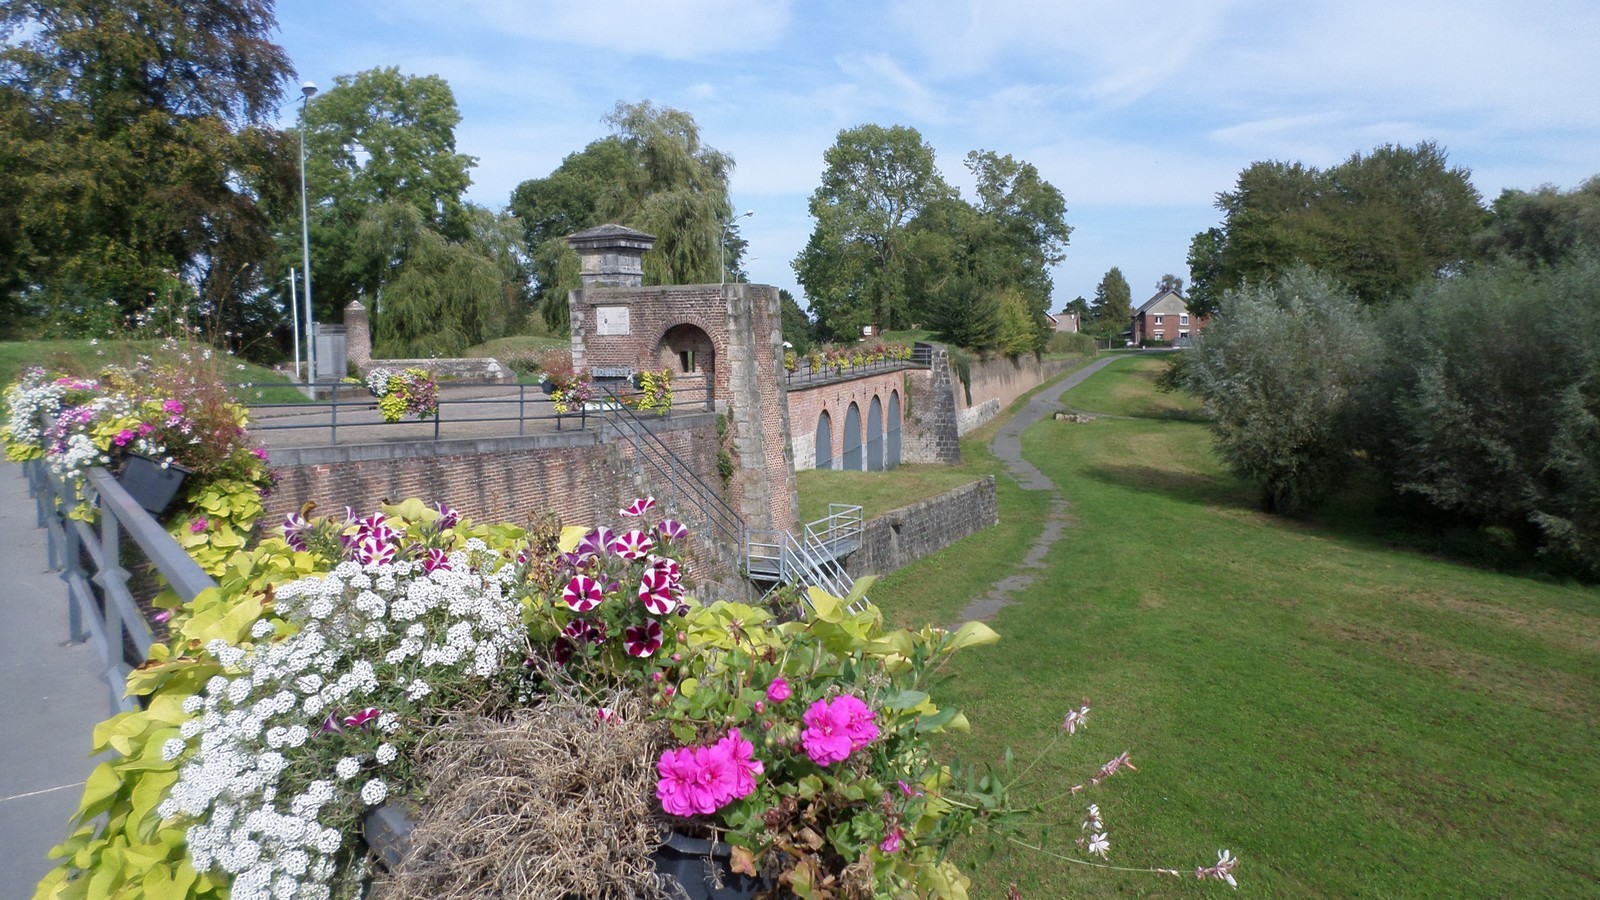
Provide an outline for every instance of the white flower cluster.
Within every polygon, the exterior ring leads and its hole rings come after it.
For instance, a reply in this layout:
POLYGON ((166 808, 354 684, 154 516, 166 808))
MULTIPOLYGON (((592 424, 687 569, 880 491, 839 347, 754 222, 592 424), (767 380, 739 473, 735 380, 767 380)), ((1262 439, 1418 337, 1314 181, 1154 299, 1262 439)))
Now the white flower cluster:
MULTIPOLYGON (((515 652, 525 639, 519 602, 506 591, 515 569, 500 564, 479 540, 431 570, 411 561, 365 566, 345 561, 327 575, 307 577, 276 589, 278 613, 300 626, 293 636, 243 649, 215 640, 206 650, 228 667, 183 707, 193 716, 162 749, 164 758, 177 759, 192 750, 159 814, 197 819, 186 835, 196 871, 219 869, 233 875, 232 898, 329 898, 338 854, 365 808, 385 801, 391 787, 383 777, 359 777, 398 760, 402 715, 437 684, 492 675, 522 659, 515 652)), ((257 640, 270 639, 277 629, 259 624, 250 631, 257 640)))
POLYGON ((42 420, 47 417, 53 419, 66 392, 66 388, 52 381, 46 381, 46 373, 41 369, 31 369, 7 391, 6 396, 8 418, 7 425, 11 438, 15 442, 42 446, 44 441, 42 420))
POLYGON ((397 373, 393 370, 382 367, 374 367, 366 376, 365 383, 369 391, 376 397, 382 397, 387 394, 389 380, 397 373))

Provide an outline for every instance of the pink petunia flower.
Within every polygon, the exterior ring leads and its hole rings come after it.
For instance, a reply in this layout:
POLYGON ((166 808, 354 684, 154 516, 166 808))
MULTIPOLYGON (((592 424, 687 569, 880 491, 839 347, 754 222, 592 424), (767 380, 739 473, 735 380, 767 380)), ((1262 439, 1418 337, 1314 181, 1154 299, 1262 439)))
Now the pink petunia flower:
POLYGON ((346 717, 342 721, 343 725, 350 728, 361 727, 378 718, 382 711, 375 707, 370 707, 361 710, 354 714, 346 717))
POLYGON ((638 560, 646 557, 654 546, 654 541, 642 530, 634 529, 615 537, 607 547, 611 552, 627 560, 638 560))
POLYGON ((397 552, 396 546, 391 542, 375 534, 367 534, 359 539, 355 549, 356 561, 364 566, 383 565, 393 561, 397 552))
POLYGON ((689 528, 675 519, 668 518, 663 520, 655 526, 656 533, 662 539, 666 541, 678 540, 688 536, 689 528))
POLYGON ((440 515, 435 524, 439 530, 443 530, 453 528, 459 521, 459 515, 457 511, 449 507, 442 502, 436 503, 436 508, 440 515))
POLYGON ((609 552, 609 546, 614 538, 613 532, 605 526, 599 526, 581 539, 575 550, 579 556, 603 556, 609 552))
POLYGON ((562 597, 567 606, 577 612, 583 613, 594 609, 600 605, 602 598, 601 587, 595 579, 584 575, 577 575, 572 578, 563 590, 562 597))
POLYGON ((646 620, 645 624, 626 627, 624 634, 624 649, 631 656, 642 658, 650 656, 662 646, 662 629, 655 620, 646 620))
POLYGON ((429 548, 422 561, 425 572, 430 573, 436 570, 451 570, 447 552, 440 548, 429 548))
POLYGON ((649 497, 635 499, 629 507, 619 510, 620 515, 626 517, 638 517, 643 515, 655 506, 655 497, 649 497))
POLYGON ((791 688, 785 678, 780 676, 772 681, 766 689, 766 698, 773 703, 781 703, 789 698, 792 694, 791 688))
POLYGON ((651 613, 658 615, 666 615, 675 611, 680 606, 675 591, 676 583, 659 565, 646 569, 641 579, 638 594, 640 600, 651 613))

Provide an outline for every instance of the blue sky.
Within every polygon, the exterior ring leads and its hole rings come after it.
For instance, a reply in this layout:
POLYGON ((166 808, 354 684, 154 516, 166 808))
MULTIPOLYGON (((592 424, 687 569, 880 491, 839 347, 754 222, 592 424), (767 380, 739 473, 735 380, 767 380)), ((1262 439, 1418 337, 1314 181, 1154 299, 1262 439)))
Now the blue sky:
POLYGON ((457 149, 478 158, 470 200, 501 209, 519 181, 548 175, 565 155, 608 133, 601 119, 619 101, 648 100, 692 113, 706 143, 733 156, 732 203, 756 214, 743 222, 750 279, 799 291, 790 264, 812 230, 806 199, 819 182, 823 152, 843 129, 866 123, 914 126, 934 148, 942 175, 972 196, 963 158, 970 149, 991 150, 1032 162, 1066 197, 1073 234, 1065 262, 1056 268, 1053 309, 1092 290, 1110 266, 1120 266, 1141 302, 1165 272, 1187 278, 1186 252, 1192 234, 1219 222, 1213 202, 1253 160, 1280 159, 1324 167, 1382 144, 1437 140, 1489 202, 1504 188, 1553 184, 1569 190, 1600 170, 1600 4, 1589 0, 1186 0, 819 2, 433 0, 278 0, 279 38, 303 79, 328 88, 335 76, 392 64, 413 75, 440 75, 451 84, 462 114, 457 149))

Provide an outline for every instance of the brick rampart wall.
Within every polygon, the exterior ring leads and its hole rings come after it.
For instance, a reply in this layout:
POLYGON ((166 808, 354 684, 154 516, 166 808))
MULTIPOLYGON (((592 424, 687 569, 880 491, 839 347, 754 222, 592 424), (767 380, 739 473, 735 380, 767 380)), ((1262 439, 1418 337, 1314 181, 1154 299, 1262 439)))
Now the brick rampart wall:
POLYGON ((846 560, 846 568, 853 577, 891 572, 998 522, 998 511, 995 478, 991 475, 931 499, 900 508, 873 519, 864 525, 862 546, 846 560))
MULTIPOLYGON (((278 487, 266 503, 266 521, 275 523, 310 499, 322 513, 342 512, 346 505, 363 514, 385 499, 397 501, 410 497, 446 502, 473 520, 523 523, 552 510, 567 524, 614 523, 619 508, 638 495, 664 492, 635 476, 630 443, 614 436, 602 439, 604 428, 574 433, 451 441, 356 445, 274 451, 273 462, 279 476, 278 487)), ((721 486, 716 467, 716 426, 711 414, 676 415, 650 423, 656 434, 708 485, 721 486)))

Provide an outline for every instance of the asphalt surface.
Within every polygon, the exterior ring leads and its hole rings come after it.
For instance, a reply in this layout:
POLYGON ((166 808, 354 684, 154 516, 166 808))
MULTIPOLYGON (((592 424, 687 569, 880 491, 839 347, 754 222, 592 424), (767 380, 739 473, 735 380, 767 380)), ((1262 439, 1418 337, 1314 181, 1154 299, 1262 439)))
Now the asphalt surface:
POLYGON ((110 715, 110 694, 99 673, 101 661, 93 644, 69 644, 67 587, 58 574, 48 569, 47 533, 37 525, 34 501, 28 496, 26 479, 19 464, 0 462, 0 633, 0 898, 31 897, 34 885, 54 866, 46 853, 68 836, 68 821, 80 802, 83 783, 95 765, 90 755, 92 728, 110 715))

